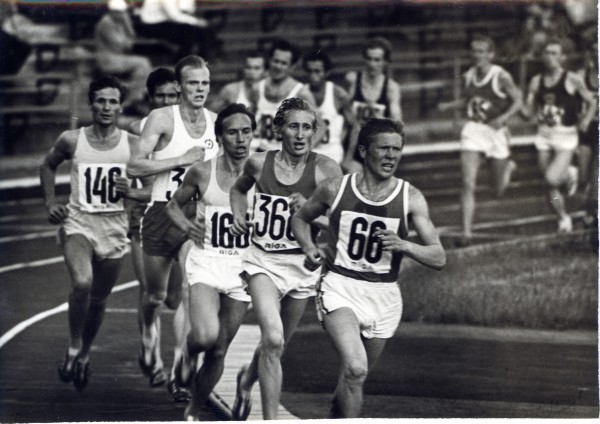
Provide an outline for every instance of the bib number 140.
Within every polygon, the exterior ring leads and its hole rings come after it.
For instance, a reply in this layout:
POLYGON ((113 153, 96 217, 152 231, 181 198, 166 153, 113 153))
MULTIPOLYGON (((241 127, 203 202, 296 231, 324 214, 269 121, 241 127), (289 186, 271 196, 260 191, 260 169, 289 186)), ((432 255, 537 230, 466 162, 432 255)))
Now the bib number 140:
POLYGON ((121 197, 116 191, 116 187, 115 176, 122 176, 122 169, 118 167, 112 167, 105 171, 105 168, 101 167, 87 167, 84 172, 85 182, 85 188, 86 204, 92 204, 98 202, 102 204, 113 203, 117 203, 121 197))

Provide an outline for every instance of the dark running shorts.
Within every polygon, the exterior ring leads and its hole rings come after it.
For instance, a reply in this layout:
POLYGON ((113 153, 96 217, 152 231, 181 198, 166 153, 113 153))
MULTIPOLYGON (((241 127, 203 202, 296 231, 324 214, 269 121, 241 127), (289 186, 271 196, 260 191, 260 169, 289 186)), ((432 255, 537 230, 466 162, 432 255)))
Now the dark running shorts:
MULTIPOLYGON (((188 235, 177 227, 168 216, 165 209, 167 202, 155 202, 146 211, 142 219, 141 226, 142 246, 144 253, 153 256, 169 257, 175 258, 182 244, 188 239, 188 235)), ((184 208, 185 215, 189 218, 195 214, 195 202, 189 202, 184 208)))
POLYGON ((128 210, 129 229, 127 235, 130 240, 132 239, 139 240, 141 237, 140 232, 140 228, 141 220, 147 207, 147 202, 140 202, 133 200, 129 201, 128 210))

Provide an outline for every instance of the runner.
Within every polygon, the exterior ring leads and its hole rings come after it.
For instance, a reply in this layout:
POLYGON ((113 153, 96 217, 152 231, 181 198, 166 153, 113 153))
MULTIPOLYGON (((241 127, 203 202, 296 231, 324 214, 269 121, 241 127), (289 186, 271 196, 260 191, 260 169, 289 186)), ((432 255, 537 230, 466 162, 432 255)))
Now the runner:
POLYGON ((330 158, 310 151, 312 138, 316 130, 316 114, 311 105, 299 98, 290 98, 283 101, 276 114, 273 122, 276 135, 281 139, 281 149, 253 154, 246 163, 243 172, 231 189, 231 206, 234 218, 232 229, 234 235, 246 234, 250 226, 254 226, 250 246, 243 255, 242 262, 244 275, 261 330, 261 341, 250 364, 242 368, 238 374, 236 400, 233 409, 234 418, 245 420, 250 412, 251 392, 253 384, 259 379, 261 390, 263 414, 264 419, 276 419, 281 391, 282 373, 280 360, 284 349, 304 311, 308 298, 314 295, 314 287, 319 275, 319 269, 310 271, 303 267, 303 256, 289 226, 289 218, 326 178, 342 175, 339 166, 330 158), (255 186, 253 223, 245 219, 248 206, 247 194, 255 186))
MULTIPOLYGON (((267 77, 258 83, 256 110, 257 129, 253 141, 252 150, 264 151, 281 148, 280 143, 276 138, 273 126, 273 120, 279 106, 284 99, 298 97, 304 99, 314 106, 315 102, 310 90, 290 75, 299 58, 299 52, 296 47, 284 40, 276 40, 273 44, 268 55, 269 63, 267 77)), ((321 134, 317 134, 317 141, 321 134)))
MULTIPOLYGON (((389 76, 389 65, 391 61, 392 47, 387 39, 380 37, 370 38, 363 49, 363 56, 365 61, 364 70, 356 72, 352 71, 346 74, 346 81, 349 87, 348 92, 352 102, 352 109, 359 125, 363 125, 368 118, 375 117, 402 120, 401 99, 400 85, 389 76)), ((348 151, 354 156, 354 161, 347 166, 347 170, 356 171, 361 169, 360 160, 356 144, 356 138, 350 140, 348 151)))
MULTIPOLYGON (((350 98, 345 90, 327 79, 331 72, 332 64, 328 55, 319 49, 305 55, 303 59, 303 65, 308 77, 308 83, 306 84, 315 99, 318 113, 325 125, 325 132, 321 140, 315 140, 312 150, 330 157, 343 167, 352 161, 353 152, 345 151, 343 143, 350 128, 350 137, 356 137, 359 129, 351 109, 350 98)), ((355 141, 350 143, 356 145, 355 141)))
POLYGON ((190 250, 186 262, 187 277, 190 287, 190 304, 189 309, 191 328, 183 352, 186 375, 181 378, 192 380, 192 399, 184 414, 184 420, 197 420, 200 411, 223 373, 225 356, 229 346, 240 326, 251 298, 246 292, 240 275, 242 271, 241 255, 249 243, 249 234, 233 238, 228 228, 233 220, 228 192, 235 180, 241 173, 248 155, 253 132, 256 126, 254 117, 243 104, 231 104, 218 114, 215 124, 215 131, 218 141, 223 148, 223 154, 217 158, 193 165, 167 206, 167 211, 173 222, 196 243, 190 250), (196 219, 188 219, 181 208, 192 198, 198 198, 196 219), (203 351, 204 357, 202 365, 197 372, 193 372, 198 356, 203 351))
MULTIPOLYGON (((147 285, 145 279, 143 253, 141 244, 140 223, 151 196, 152 176, 141 179, 146 182, 141 189, 132 188, 128 192, 129 225, 130 229, 128 235, 131 241, 131 248, 134 271, 140 284, 138 303, 138 327, 141 335, 143 327, 143 300, 147 285)), ((159 68, 148 75, 146 85, 152 110, 173 105, 179 103, 179 96, 175 74, 170 69, 159 68)), ((185 326, 183 308, 179 308, 182 295, 182 277, 179 267, 172 267, 169 276, 165 305, 176 312, 173 322, 176 347, 181 344, 185 326)), ((190 396, 187 389, 178 385, 174 375, 175 366, 172 366, 167 385, 168 390, 176 402, 184 402, 189 400, 190 396)), ((136 136, 140 136, 148 117, 135 121, 130 126, 129 131, 136 136)), ((152 387, 156 387, 162 385, 166 379, 162 371, 149 380, 152 387)), ((162 357, 160 351, 160 344, 158 344, 155 353, 158 358, 162 357)), ((160 335, 160 319, 158 323, 160 335)), ((139 180, 134 180, 135 184, 139 180)))
MULTIPOLYGON (((182 181, 189 166, 198 161, 208 160, 218 155, 219 147, 215 140, 213 123, 214 114, 203 107, 210 90, 210 73, 204 60, 198 56, 187 56, 176 64, 175 73, 181 98, 180 104, 154 110, 150 113, 139 140, 133 144, 128 170, 131 177, 137 178, 155 176, 152 188, 152 201, 142 220, 141 231, 147 289, 143 301, 143 318, 142 341, 139 363, 141 368, 151 379, 151 384, 162 372, 163 363, 156 350, 160 342, 159 329, 157 325, 160 309, 166 298, 168 277, 174 258, 182 268, 192 243, 185 234, 171 222, 165 211, 166 204, 182 181)), ((177 345, 174 352, 174 364, 181 360, 181 345, 177 345)), ((187 307, 187 285, 184 281, 182 308, 187 307)), ((185 328, 182 334, 177 336, 179 340, 184 341, 185 328)))
POLYGON ((264 56, 259 52, 251 52, 246 55, 242 80, 233 82, 225 85, 214 100, 212 101, 210 106, 212 110, 219 111, 230 104, 237 103, 243 104, 252 110, 256 108, 259 81, 265 77, 265 69, 266 65, 264 56))
POLYGON ((466 108, 468 120, 461 132, 461 159, 462 181, 461 199, 463 236, 459 243, 464 246, 471 244, 473 223, 475 210, 475 191, 482 155, 490 160, 491 182, 497 197, 501 196, 509 185, 512 174, 516 167, 516 163, 510 159, 508 120, 522 108, 522 94, 507 71, 492 62, 495 54, 495 45, 492 39, 486 36, 476 35, 471 42, 471 55, 474 63, 465 75, 464 97, 452 102, 439 103, 438 110, 443 111, 458 108, 466 108))
POLYGON ((535 144, 538 151, 538 162, 548 187, 548 198, 558 220, 558 232, 571 232, 573 227, 572 220, 566 209, 565 198, 561 192, 561 188, 567 193, 575 194, 577 182, 576 176, 567 172, 578 144, 578 131, 586 132, 596 111, 594 96, 586 89, 582 79, 577 75, 564 69, 563 64, 566 58, 562 42, 554 38, 546 44, 543 51, 543 72, 533 77, 530 83, 525 112, 529 116, 535 111, 538 123, 538 132, 535 144), (585 114, 578 118, 578 113, 581 109, 581 100, 584 104, 585 114))
POLYGON ((69 272, 72 286, 68 301, 68 315, 70 334, 70 342, 62 364, 57 371, 62 382, 73 382, 77 390, 83 390, 89 382, 89 352, 94 339, 102 323, 107 299, 119 275, 123 256, 127 251, 127 214, 124 207, 122 193, 116 185, 115 176, 125 174, 125 166, 130 156, 128 134, 116 126, 122 107, 124 90, 119 81, 112 77, 103 77, 89 83, 88 98, 92 114, 93 125, 63 132, 45 158, 40 168, 40 175, 49 222, 55 225, 61 225, 58 236, 69 272), (70 175, 71 194, 67 205, 57 204, 55 197, 56 171, 61 162, 72 160, 70 175))
POLYGON ((330 418, 345 418, 360 417, 363 401, 363 384, 382 351, 388 339, 392 337, 401 319, 402 301, 398 281, 401 260, 406 256, 435 269, 441 269, 445 264, 445 253, 436 230, 430 219, 426 201, 421 192, 407 182, 394 177, 405 141, 403 124, 398 121, 373 118, 361 128, 358 141, 359 152, 363 161, 363 172, 330 179, 323 183, 292 218, 292 231, 306 256, 307 267, 319 267, 325 256, 325 273, 317 293, 317 307, 319 315, 337 350, 341 363, 330 418), (323 254, 311 238, 310 222, 328 212, 331 236, 323 254), (413 226, 421 240, 422 245, 408 240, 409 223, 413 226))

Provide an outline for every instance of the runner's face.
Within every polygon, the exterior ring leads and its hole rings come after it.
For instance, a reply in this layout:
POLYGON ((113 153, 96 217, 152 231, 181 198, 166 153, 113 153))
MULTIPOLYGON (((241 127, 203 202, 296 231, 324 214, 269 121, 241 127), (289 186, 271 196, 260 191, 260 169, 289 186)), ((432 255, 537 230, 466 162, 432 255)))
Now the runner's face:
POLYGON ((363 147, 359 145, 359 151, 364 160, 364 166, 365 170, 380 180, 385 180, 394 176, 401 158, 403 143, 402 137, 396 133, 382 133, 374 136, 367 150, 363 147))
POLYGON ((288 51, 278 50, 276 49, 273 54, 270 60, 269 65, 269 74, 272 79, 277 81, 285 79, 289 74, 291 70, 292 66, 292 52, 288 51))
POLYGON ((159 108, 163 107, 177 104, 179 100, 179 95, 177 91, 175 82, 169 82, 162 85, 156 87, 154 93, 151 98, 151 105, 153 109, 159 108))
POLYGON ((249 149, 253 134, 252 129, 252 124, 250 118, 246 115, 242 113, 236 113, 224 119, 223 124, 223 133, 219 138, 226 154, 235 159, 242 159, 247 157, 249 153, 249 149))
POLYGON ((115 125, 122 110, 120 100, 121 100, 120 91, 116 88, 108 87, 94 92, 94 99, 91 105, 92 116, 94 123, 105 126, 115 125))
POLYGON ((493 52, 489 48, 489 44, 485 41, 473 41, 471 44, 471 55, 473 62, 475 66, 484 66, 490 64, 493 57, 493 52))
POLYGON ((293 156, 301 156, 310 152, 311 144, 314 131, 315 115, 309 112, 302 110, 294 110, 287 113, 284 124, 277 130, 282 139, 282 149, 293 156))
POLYGON ((305 70, 308 77, 308 81, 311 86, 317 87, 321 85, 325 80, 326 75, 323 62, 319 60, 320 61, 310 61, 306 62, 305 66, 305 70))
POLYGON ((561 46, 557 44, 548 44, 544 49, 542 54, 542 58, 545 65, 547 69, 552 70, 561 68, 564 57, 561 46))
POLYGON ((182 69, 181 74, 180 90, 181 94, 181 102, 196 108, 202 108, 210 91, 210 71, 206 68, 200 68, 187 66, 182 69))
POLYGON ((247 58, 244 69, 244 80, 250 82, 257 82, 264 77, 265 67, 265 63, 264 59, 259 57, 260 58, 247 58))
POLYGON ((377 75, 383 73, 386 63, 384 50, 380 48, 373 48, 371 49, 367 49, 365 53, 365 62, 367 71, 373 75, 377 75))

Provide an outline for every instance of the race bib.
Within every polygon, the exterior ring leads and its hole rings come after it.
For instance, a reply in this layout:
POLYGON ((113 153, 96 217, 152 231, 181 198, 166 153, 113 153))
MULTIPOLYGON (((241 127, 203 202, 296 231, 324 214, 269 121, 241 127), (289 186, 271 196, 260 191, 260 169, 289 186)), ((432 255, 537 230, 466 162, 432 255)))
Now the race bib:
POLYGON ((78 164, 79 200, 82 210, 90 213, 113 212, 124 211, 123 198, 116 191, 115 176, 125 176, 125 164, 78 164))
POLYGON ((171 170, 169 174, 168 179, 166 184, 165 197, 167 201, 171 200, 172 196, 177 189, 183 183, 183 179, 188 168, 186 167, 178 167, 171 170))
POLYGON ((260 246, 266 251, 281 251, 295 249, 299 249, 300 246, 292 233, 290 222, 291 214, 291 209, 289 205, 290 198, 286 197, 262 193, 256 193, 253 212, 254 232, 253 241, 260 246))
POLYGON ((388 218, 350 211, 341 211, 338 239, 336 247, 337 252, 334 264, 353 271, 383 274, 387 273, 391 270, 392 252, 383 250, 382 245, 377 237, 373 236, 377 229, 388 229, 397 233, 400 225, 400 218, 388 218))
POLYGON ((275 140, 275 137, 273 129, 273 116, 266 114, 260 115, 260 118, 257 127, 257 138, 268 140, 270 142, 275 140))
POLYGON ((357 119, 360 123, 364 123, 367 119, 372 118, 384 118, 386 106, 379 104, 367 104, 369 103, 355 101, 352 105, 352 109, 357 119))
POLYGON ((468 118, 474 121, 479 122, 486 122, 489 117, 489 112, 492 107, 492 103, 488 100, 484 98, 477 96, 473 96, 469 101, 467 105, 467 114, 468 118))
MULTIPOLYGON (((204 239, 204 250, 207 256, 222 257, 239 258, 243 250, 249 246, 250 232, 237 237, 231 234, 230 228, 233 223, 233 216, 230 208, 225 206, 205 206, 205 221, 206 227, 204 239)), ((249 212, 246 217, 249 219, 249 212)))

